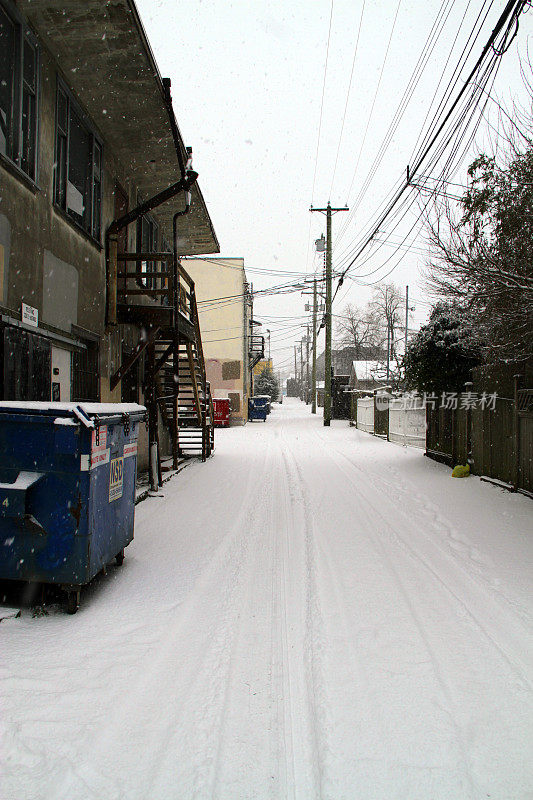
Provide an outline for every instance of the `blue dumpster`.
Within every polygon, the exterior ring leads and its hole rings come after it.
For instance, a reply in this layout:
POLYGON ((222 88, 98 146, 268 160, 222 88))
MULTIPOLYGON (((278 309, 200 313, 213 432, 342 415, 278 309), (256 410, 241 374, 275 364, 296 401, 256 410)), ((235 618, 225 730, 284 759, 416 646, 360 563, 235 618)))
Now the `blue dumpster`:
POLYGON ((248 417, 249 421, 259 420, 265 422, 267 415, 266 404, 258 402, 257 398, 249 398, 248 405, 248 417))
POLYGON ((266 407, 266 411, 267 415, 271 413, 271 399, 269 395, 256 395, 253 399, 262 406, 264 405, 266 407))
POLYGON ((124 549, 133 538, 138 428, 146 413, 144 407, 134 404, 17 402, 1 401, 0 406, 0 579, 29 581, 55 584, 67 592, 67 610, 73 614, 79 605, 80 589, 115 558, 120 565, 124 557, 124 549))

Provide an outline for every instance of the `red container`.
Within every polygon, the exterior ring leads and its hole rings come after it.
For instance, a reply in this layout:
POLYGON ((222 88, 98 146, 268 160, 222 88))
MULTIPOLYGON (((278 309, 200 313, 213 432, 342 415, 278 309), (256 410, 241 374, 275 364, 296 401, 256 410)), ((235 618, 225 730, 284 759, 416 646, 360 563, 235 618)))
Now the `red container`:
POLYGON ((225 398, 213 398, 214 414, 214 423, 215 427, 229 427, 230 405, 229 399, 225 398))

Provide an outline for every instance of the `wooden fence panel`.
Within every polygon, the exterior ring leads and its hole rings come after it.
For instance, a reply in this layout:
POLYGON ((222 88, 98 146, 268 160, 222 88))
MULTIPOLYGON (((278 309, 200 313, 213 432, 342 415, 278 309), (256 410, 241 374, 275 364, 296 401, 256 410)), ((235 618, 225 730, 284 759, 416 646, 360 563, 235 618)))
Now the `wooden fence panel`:
POLYGON ((512 400, 504 398, 497 398, 495 408, 487 407, 483 410, 479 405, 472 410, 472 470, 475 474, 487 476, 508 483, 513 483, 513 468, 515 456, 514 430, 513 425, 514 404, 512 400))
POLYGON ((513 483, 513 477, 515 458, 515 443, 513 419, 514 415, 514 404, 513 400, 502 398, 497 398, 495 411, 489 411, 491 428, 490 444, 491 450, 491 470, 490 477, 509 483, 513 483))
POLYGON ((374 400, 375 403, 374 408, 374 434, 378 436, 388 438, 389 430, 389 401, 388 397, 375 395, 374 400))
POLYGON ((533 415, 525 415, 519 414, 519 458, 518 481, 518 487, 529 492, 533 492, 533 415))
POLYGON ((491 457, 492 447, 491 439, 492 429, 490 418, 490 410, 476 405, 471 412, 471 447, 473 464, 477 473, 492 477, 492 461, 491 457))
POLYGON ((370 397, 357 398, 357 428, 370 433, 374 433, 374 396, 370 397))
POLYGON ((434 409, 430 403, 426 407, 427 420, 426 449, 427 454, 437 460, 443 461, 447 463, 451 463, 453 450, 453 427, 452 410, 439 407, 434 409))

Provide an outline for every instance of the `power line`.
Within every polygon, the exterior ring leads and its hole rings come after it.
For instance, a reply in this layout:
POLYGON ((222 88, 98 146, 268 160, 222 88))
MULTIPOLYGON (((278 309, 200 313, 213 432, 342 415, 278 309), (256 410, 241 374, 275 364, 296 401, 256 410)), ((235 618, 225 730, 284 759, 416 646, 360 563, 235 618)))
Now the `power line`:
MULTIPOLYGON (((507 23, 499 48, 495 51, 495 58, 501 58, 498 54, 506 44, 513 22, 517 21, 525 6, 527 0, 509 0, 478 60, 470 73, 458 95, 422 152, 418 157, 412 170, 412 176, 416 173, 427 157, 449 120, 461 101, 474 76, 479 70, 489 50, 494 48, 497 38, 507 23)), ((372 233, 366 239, 343 272, 336 290, 335 295, 342 284, 344 276, 373 239, 379 228, 395 208, 410 184, 407 180, 398 191, 386 210, 381 216, 372 233)), ((457 129, 456 125, 452 128, 452 132, 441 146, 441 151, 448 145, 457 129)), ((475 95, 474 91, 470 102, 474 101, 475 95)))
MULTIPOLYGON (((428 36, 411 77, 409 84, 404 94, 378 153, 372 165, 353 205, 351 217, 354 216, 362 201, 385 155, 386 149, 394 134, 411 98, 436 44, 444 29, 444 25, 447 20, 455 1, 454 0, 445 17, 446 7, 444 1, 441 6, 438 15, 428 36), (430 43, 433 36, 433 44, 430 43), (442 19, 438 22, 442 14, 442 19)), ((438 84, 428 108, 427 113, 417 140, 418 143, 444 75, 466 16, 466 12, 470 4, 470 0, 463 15, 443 69, 438 84)), ((477 18, 471 33, 459 59, 458 65, 460 65, 469 42, 476 29, 477 24, 481 15, 482 10, 477 18)), ((338 236, 342 239, 351 221, 350 217, 338 236)), ((475 36, 474 44, 478 38, 481 28, 475 36)), ((447 89, 451 86, 452 76, 447 89)), ((412 155, 409 161, 413 160, 412 155)))
POLYGON ((363 2, 355 46, 346 98, 346 100, 337 149, 334 165, 329 195, 332 196, 333 185, 334 183, 342 139, 351 89, 358 48, 366 0, 363 0, 363 2))
MULTIPOLYGON (((352 221, 367 189, 378 169, 388 146, 400 122, 425 68, 426 65, 441 34, 450 12, 456 0, 452 0, 448 13, 444 18, 446 4, 451 0, 443 0, 436 18, 428 35, 404 93, 378 151, 357 197, 352 206, 352 210, 340 231, 337 239, 337 243, 341 240, 352 221), (433 44, 430 43, 433 38, 433 44), (440 32, 438 29, 440 24, 440 32)), ((353 178, 350 190, 353 183, 353 178)))
POLYGON ((347 195, 349 197, 358 169, 359 163, 366 139, 367 134, 374 108, 382 78, 391 43, 395 28, 399 10, 402 0, 398 0, 398 2, 390 34, 379 77, 371 107, 368 117, 365 129, 354 172, 350 186, 347 195))
POLYGON ((323 113, 328 62, 331 33, 333 9, 333 0, 331 0, 330 14, 328 36, 327 42, 323 84, 322 93, 318 132, 313 181, 311 197, 311 202, 314 202, 314 195, 319 151, 323 113))

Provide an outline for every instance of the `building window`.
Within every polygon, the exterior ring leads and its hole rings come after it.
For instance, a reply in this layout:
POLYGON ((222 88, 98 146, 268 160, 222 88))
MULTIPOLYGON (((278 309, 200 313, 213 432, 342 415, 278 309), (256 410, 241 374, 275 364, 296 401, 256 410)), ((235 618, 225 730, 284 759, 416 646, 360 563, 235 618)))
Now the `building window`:
MULTIPOLYGON (((138 252, 149 253, 158 251, 158 247, 159 235, 158 226, 149 216, 145 215, 138 219, 137 226, 137 248, 138 252)), ((147 260, 143 260, 138 268, 140 273, 138 279, 139 285, 151 289, 155 289, 157 285, 157 278, 150 276, 144 276, 144 273, 157 271, 157 262, 147 260)))
POLYGON ((95 239, 100 240, 101 232, 102 172, 102 146, 88 125, 69 93, 63 85, 58 83, 56 115, 56 152, 54 197, 56 204, 64 210, 78 225, 95 239))
POLYGON ((99 369, 98 346, 96 342, 85 340, 86 349, 72 352, 71 369, 71 397, 73 401, 99 401, 99 369))
POLYGON ((37 119, 38 51, 35 39, 11 4, 6 4, 4 0, 0 0, 0 153, 10 159, 34 181, 36 177, 37 131, 37 119))

